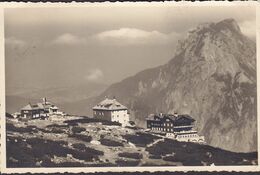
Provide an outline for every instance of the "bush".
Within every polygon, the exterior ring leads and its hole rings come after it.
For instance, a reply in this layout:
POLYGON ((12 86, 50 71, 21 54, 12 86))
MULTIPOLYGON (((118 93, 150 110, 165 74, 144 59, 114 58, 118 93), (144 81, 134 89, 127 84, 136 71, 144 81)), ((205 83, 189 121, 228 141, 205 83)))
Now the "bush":
POLYGON ((98 150, 88 147, 85 146, 85 144, 79 143, 74 143, 76 144, 72 144, 73 148, 77 149, 78 150, 83 152, 87 152, 95 155, 104 155, 104 152, 98 150))
POLYGON ((122 146, 124 145, 120 142, 118 142, 113 140, 102 138, 104 139, 100 139, 100 142, 102 145, 116 147, 122 146))
POLYGON ((22 142, 22 138, 18 137, 7 137, 8 140, 10 140, 6 142, 6 151, 7 167, 34 167, 36 162, 35 157, 31 154, 31 150, 25 146, 28 145, 24 142, 22 142), (18 161, 13 161, 13 159, 17 160, 18 161), (14 141, 17 140, 17 142, 14 141))
POLYGON ((73 135, 69 135, 69 137, 72 137, 85 142, 90 142, 92 139, 92 137, 87 135, 79 134, 71 134, 73 135))
POLYGON ((19 137, 7 137, 8 141, 6 142, 7 156, 7 167, 36 167, 36 162, 43 162, 38 166, 48 167, 52 167, 64 165, 71 165, 76 166, 80 164, 74 163, 70 164, 68 163, 54 164, 51 160, 54 156, 63 157, 67 157, 68 154, 71 154, 74 158, 87 161, 93 161, 93 159, 98 159, 98 155, 104 155, 104 152, 87 147, 85 147, 79 144, 72 145, 78 149, 78 150, 71 149, 64 146, 69 143, 62 141, 54 141, 35 138, 28 139, 25 141, 19 137), (28 144, 31 145, 31 148, 28 147, 28 144))
POLYGON ((50 167, 86 167, 86 164, 85 164, 78 162, 61 162, 63 163, 54 164, 50 167))
POLYGON ((91 167, 115 167, 118 165, 108 162, 104 163, 92 164, 91 167))
POLYGON ((139 153, 133 153, 123 152, 118 154, 119 157, 123 157, 135 159, 142 159, 143 157, 143 155, 139 153))
POLYGON ((86 148, 85 144, 81 143, 74 143, 76 144, 72 144, 72 147, 81 151, 85 151, 86 149, 86 148))
POLYGON ((93 118, 92 118, 85 117, 81 119, 69 120, 64 121, 64 123, 66 123, 71 126, 79 125, 77 124, 80 123, 95 123, 99 122, 103 124, 104 125, 112 125, 121 126, 121 124, 117 122, 115 122, 104 120, 93 118))
POLYGON ((46 155, 48 155, 52 157, 55 155, 59 157, 67 157, 67 152, 71 151, 69 149, 63 146, 62 145, 60 142, 58 142, 47 140, 41 141, 39 139, 38 143, 31 144, 32 148, 32 153, 35 157, 40 158, 46 155))
POLYGON ((155 140, 160 138, 160 137, 145 133, 137 132, 136 135, 134 135, 128 134, 121 136, 129 142, 133 143, 138 146, 143 147, 147 146, 146 145, 151 143, 155 141, 155 140))
POLYGON ((136 160, 126 160, 118 159, 120 160, 116 160, 115 163, 119 166, 138 166, 140 162, 138 159, 138 161, 136 160))
POLYGON ((68 127, 68 125, 64 125, 54 124, 50 124, 52 125, 48 125, 45 127, 49 128, 53 127, 58 128, 63 128, 68 127))
POLYGON ((149 158, 152 159, 160 159, 163 158, 159 155, 150 155, 149 158))
POLYGON ((65 132, 65 131, 59 128, 52 128, 51 131, 53 133, 60 134, 65 132))
POLYGON ((80 133, 84 131, 86 131, 86 129, 82 127, 73 127, 72 130, 73 133, 80 133))
POLYGON ((72 150, 71 149, 69 153, 72 154, 73 157, 77 159, 88 161, 93 161, 94 158, 97 159, 99 155, 103 155, 104 153, 101 151, 100 151, 90 148, 87 147, 85 151, 72 150))
POLYGON ((236 153, 224 150, 207 145, 202 145, 194 143, 191 143, 187 142, 187 143, 175 141, 176 140, 165 139, 165 141, 161 141, 150 147, 146 148, 146 151, 156 156, 165 156, 163 160, 176 162, 180 162, 184 165, 193 166, 202 165, 202 161, 208 163, 206 164, 210 164, 214 163, 216 165, 241 165, 247 163, 242 161, 244 159, 248 160, 252 160, 256 159, 257 155, 258 154, 255 154, 255 158, 253 158, 254 153, 236 153), (174 156, 166 156, 167 154, 171 154, 175 152, 174 156))
POLYGON ((11 113, 6 113, 6 118, 14 118, 13 115, 9 114, 11 113))
POLYGON ((30 127, 17 127, 10 123, 6 123, 6 129, 7 131, 11 131, 21 133, 31 133, 36 132, 38 131, 30 127))

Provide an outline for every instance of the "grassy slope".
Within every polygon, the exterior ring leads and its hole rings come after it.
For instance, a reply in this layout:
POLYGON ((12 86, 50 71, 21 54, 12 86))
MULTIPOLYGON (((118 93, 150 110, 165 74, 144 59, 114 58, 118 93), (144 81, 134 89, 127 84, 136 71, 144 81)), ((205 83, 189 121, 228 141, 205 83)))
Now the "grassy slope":
POLYGON ((153 166, 200 165, 210 165, 214 163, 216 165, 245 165, 257 163, 257 153, 235 153, 216 148, 210 146, 191 143, 183 143, 150 134, 139 129, 123 128, 117 124, 85 118, 77 118, 73 117, 58 121, 53 121, 35 120, 24 122, 7 119, 7 167, 52 167, 69 166, 73 167, 98 166, 153 166))

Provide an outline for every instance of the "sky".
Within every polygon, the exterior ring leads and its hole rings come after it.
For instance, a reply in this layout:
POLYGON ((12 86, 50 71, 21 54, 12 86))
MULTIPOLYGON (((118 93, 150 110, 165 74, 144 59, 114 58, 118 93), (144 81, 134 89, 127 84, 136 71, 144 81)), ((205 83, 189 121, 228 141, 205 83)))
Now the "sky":
POLYGON ((50 8, 15 8, 5 9, 5 51, 6 73, 6 87, 53 87, 60 87, 94 82, 99 83, 111 84, 120 81, 125 78, 134 75, 142 70, 167 63, 174 55, 174 50, 178 40, 184 38, 187 32, 199 24, 209 22, 217 22, 227 18, 234 18, 238 23, 243 33, 253 40, 255 40, 256 31, 255 28, 255 8, 251 6, 206 6, 202 7, 194 6, 154 5, 142 5, 138 4, 126 5, 113 5, 91 5, 80 8, 76 7, 50 8))

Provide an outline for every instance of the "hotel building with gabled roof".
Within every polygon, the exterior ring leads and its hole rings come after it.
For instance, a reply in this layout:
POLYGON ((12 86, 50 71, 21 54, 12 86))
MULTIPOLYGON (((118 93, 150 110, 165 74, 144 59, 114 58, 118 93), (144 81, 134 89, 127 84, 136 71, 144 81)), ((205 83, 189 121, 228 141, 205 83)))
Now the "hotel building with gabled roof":
POLYGON ((105 99, 93 107, 93 117, 96 118, 104 120, 112 121, 113 122, 117 122, 122 124, 122 126, 126 126, 129 122, 129 116, 127 107, 118 102, 115 98, 111 99, 107 98, 105 99))

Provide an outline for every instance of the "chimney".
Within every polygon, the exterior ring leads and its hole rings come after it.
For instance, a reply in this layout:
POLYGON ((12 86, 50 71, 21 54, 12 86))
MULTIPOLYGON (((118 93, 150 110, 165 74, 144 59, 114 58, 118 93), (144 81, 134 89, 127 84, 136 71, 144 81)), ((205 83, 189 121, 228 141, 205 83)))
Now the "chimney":
POLYGON ((46 101, 47 101, 45 96, 43 99, 43 104, 46 105, 46 101))

